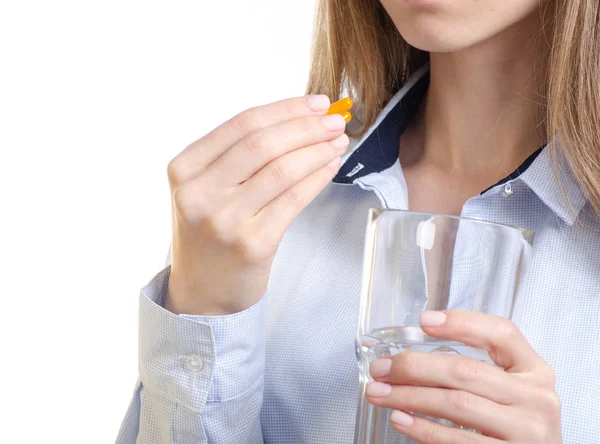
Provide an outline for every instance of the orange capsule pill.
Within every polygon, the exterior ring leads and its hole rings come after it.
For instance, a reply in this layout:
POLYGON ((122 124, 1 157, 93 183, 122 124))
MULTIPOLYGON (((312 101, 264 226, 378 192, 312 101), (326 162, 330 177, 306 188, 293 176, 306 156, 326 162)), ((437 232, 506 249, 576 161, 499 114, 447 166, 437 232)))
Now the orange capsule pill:
POLYGON ((352 99, 348 98, 344 98, 332 104, 331 105, 327 113, 328 115, 331 114, 341 114, 351 109, 353 105, 352 99))
POLYGON ((346 123, 349 123, 351 121, 352 117, 351 113, 347 111, 342 113, 341 114, 341 115, 344 119, 346 123))

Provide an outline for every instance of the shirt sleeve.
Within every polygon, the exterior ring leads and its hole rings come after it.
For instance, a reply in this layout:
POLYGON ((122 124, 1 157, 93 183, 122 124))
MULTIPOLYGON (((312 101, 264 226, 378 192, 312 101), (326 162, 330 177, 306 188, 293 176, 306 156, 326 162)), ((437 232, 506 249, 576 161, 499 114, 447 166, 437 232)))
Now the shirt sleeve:
POLYGON ((208 316, 176 315, 163 308, 166 295, 170 270, 169 265, 141 290, 139 308, 139 380, 117 439, 118 444, 242 443, 257 444, 263 442, 260 417, 263 395, 266 330, 266 297, 242 312, 224 316, 208 316))

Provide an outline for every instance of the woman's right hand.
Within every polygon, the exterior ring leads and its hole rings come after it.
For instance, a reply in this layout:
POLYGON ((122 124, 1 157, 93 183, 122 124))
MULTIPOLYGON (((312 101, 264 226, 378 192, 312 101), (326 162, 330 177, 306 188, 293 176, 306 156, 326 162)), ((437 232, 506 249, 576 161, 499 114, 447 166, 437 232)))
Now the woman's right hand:
POLYGON ((339 169, 341 155, 346 151, 348 144, 343 117, 336 114, 325 116, 330 104, 328 97, 320 95, 289 99, 244 111, 189 146, 169 163, 168 173, 172 199, 172 264, 165 307, 176 314, 224 315, 241 311, 258 302, 265 293, 273 259, 283 234, 301 210, 307 206, 331 180, 339 169))

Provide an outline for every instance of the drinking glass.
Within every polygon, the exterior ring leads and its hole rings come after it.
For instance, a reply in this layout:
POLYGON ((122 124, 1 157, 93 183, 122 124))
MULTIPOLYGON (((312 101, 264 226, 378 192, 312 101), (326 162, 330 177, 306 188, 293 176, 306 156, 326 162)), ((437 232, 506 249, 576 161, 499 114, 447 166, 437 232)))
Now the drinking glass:
MULTIPOLYGON (((360 386, 354 444, 408 444, 414 442, 393 429, 390 423, 391 410, 373 406, 365 398, 366 385, 370 382, 369 365, 375 358, 393 355, 408 350, 469 356, 493 364, 485 351, 472 348, 461 343, 434 338, 425 334, 419 327, 419 313, 428 310, 461 309, 511 318, 520 282, 527 270, 532 254, 533 232, 516 227, 474 219, 397 210, 372 209, 369 213, 366 235, 364 265, 356 349, 360 373, 360 386)), ((450 427, 461 427, 446 420, 429 418, 450 427)))

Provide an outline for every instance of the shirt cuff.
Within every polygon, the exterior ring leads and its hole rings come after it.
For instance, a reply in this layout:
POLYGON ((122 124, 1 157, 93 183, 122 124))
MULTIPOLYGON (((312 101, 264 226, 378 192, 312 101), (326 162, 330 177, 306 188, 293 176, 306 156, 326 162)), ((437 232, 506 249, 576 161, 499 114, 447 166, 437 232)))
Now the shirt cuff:
POLYGON ((205 402, 222 402, 239 397, 263 383, 266 334, 266 298, 262 298, 259 302, 242 312, 223 316, 176 315, 163 308, 167 293, 170 270, 170 265, 158 274, 141 290, 139 320, 139 356, 140 376, 146 388, 158 391, 200 412, 205 402))

